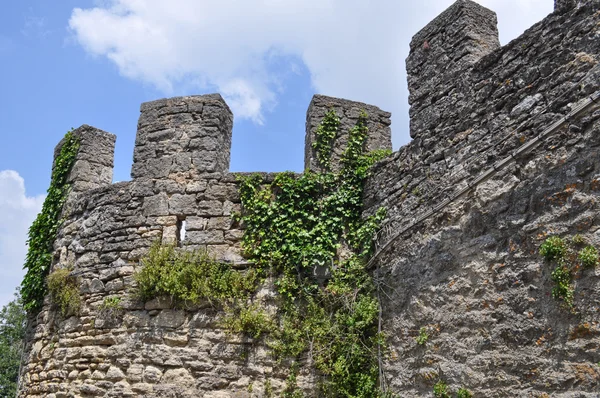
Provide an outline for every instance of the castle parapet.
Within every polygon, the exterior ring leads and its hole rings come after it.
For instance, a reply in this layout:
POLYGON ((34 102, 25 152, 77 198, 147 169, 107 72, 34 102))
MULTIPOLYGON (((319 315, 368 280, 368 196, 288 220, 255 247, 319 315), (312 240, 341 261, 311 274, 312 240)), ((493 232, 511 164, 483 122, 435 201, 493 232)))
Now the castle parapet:
POLYGON ((560 12, 566 12, 574 8, 578 8, 584 6, 592 6, 598 8, 600 5, 600 0, 554 0, 554 7, 555 11, 560 12))
POLYGON ((314 171, 322 171, 318 163, 313 143, 315 142, 317 129, 327 112, 332 108, 340 119, 340 125, 338 133, 333 142, 333 148, 331 162, 332 170, 338 170, 340 163, 340 159, 347 144, 350 129, 357 124, 361 111, 365 111, 368 116, 367 124, 368 132, 366 147, 368 151, 380 149, 392 149, 391 138, 391 114, 382 110, 375 106, 353 101, 321 95, 314 95, 307 111, 305 146, 305 168, 314 171))
MULTIPOLYGON (((71 133, 79 139, 79 150, 72 168, 68 181, 71 185, 71 189, 73 193, 78 193, 108 185, 112 183, 114 162, 114 153, 116 136, 104 131, 88 125, 82 125, 71 133)), ((59 142, 54 151, 54 164, 64 143, 64 139, 59 142)))
POLYGON ((232 112, 219 94, 179 97, 149 102, 142 104, 134 152, 134 161, 131 174, 134 179, 146 178, 157 179, 167 178, 188 180, 216 173, 225 173, 229 170, 233 117, 232 112))
POLYGON ((456 87, 455 81, 460 80, 479 59, 500 47, 498 36, 496 13, 470 0, 459 0, 436 18, 414 36, 410 44, 410 53, 406 61, 409 93, 410 113, 410 135, 414 138, 423 135, 425 131, 436 125, 443 114, 446 102, 443 97, 463 94, 456 92, 448 92, 444 87, 456 87))

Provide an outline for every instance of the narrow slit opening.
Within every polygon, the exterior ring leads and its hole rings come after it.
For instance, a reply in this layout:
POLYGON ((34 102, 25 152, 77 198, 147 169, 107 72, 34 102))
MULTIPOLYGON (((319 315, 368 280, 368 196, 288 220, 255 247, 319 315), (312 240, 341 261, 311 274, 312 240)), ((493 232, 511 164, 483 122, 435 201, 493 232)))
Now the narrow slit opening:
POLYGON ((178 220, 176 225, 177 229, 176 240, 177 238, 177 246, 181 247, 184 241, 185 241, 186 233, 186 222, 185 217, 180 217, 178 220))

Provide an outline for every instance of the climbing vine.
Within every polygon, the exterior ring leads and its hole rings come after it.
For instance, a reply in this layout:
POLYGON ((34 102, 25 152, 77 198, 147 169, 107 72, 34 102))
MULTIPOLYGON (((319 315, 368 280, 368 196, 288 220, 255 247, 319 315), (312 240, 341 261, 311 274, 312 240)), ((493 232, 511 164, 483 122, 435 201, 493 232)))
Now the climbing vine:
MULTIPOLYGON (((146 300, 161 296, 170 297, 175 304, 197 303, 207 300, 225 312, 220 324, 232 332, 243 333, 254 338, 264 338, 276 358, 307 362, 315 367, 323 377, 321 385, 322 396, 362 398, 384 396, 378 386, 380 352, 384 341, 378 326, 380 309, 375 284, 365 265, 372 252, 372 239, 385 215, 384 208, 364 220, 361 216, 363 184, 375 162, 388 155, 389 151, 363 152, 367 136, 366 113, 361 113, 358 123, 349 133, 348 144, 340 159, 340 170, 332 173, 330 159, 333 140, 339 127, 339 119, 334 111, 328 111, 318 129, 314 147, 324 172, 318 173, 308 171, 299 176, 289 173, 281 173, 270 183, 266 183, 260 175, 254 175, 240 179, 240 195, 244 211, 235 217, 245 228, 242 244, 245 255, 253 260, 255 266, 243 272, 209 258, 206 253, 181 251, 172 246, 154 245, 141 262, 142 266, 135 275, 137 297, 146 300), (259 300, 252 300, 258 286, 264 285, 265 280, 273 280, 279 303, 276 313, 263 307, 259 300)), ((303 393, 297 384, 297 365, 292 365, 282 397, 301 398, 303 393)), ((265 396, 271 396, 270 388, 265 385, 265 396)))
POLYGON ((52 260, 53 246, 58 229, 61 223, 61 215, 65 201, 69 191, 68 177, 79 149, 79 139, 70 131, 65 135, 60 152, 55 161, 52 173, 50 186, 41 211, 29 229, 28 250, 24 266, 27 271, 21 286, 21 291, 24 307, 28 312, 33 313, 39 309, 47 292, 46 278, 49 272, 52 260))
POLYGON ((316 367, 324 377, 321 385, 322 395, 329 397, 375 397, 381 394, 378 387, 379 366, 377 353, 383 342, 383 336, 378 330, 379 303, 376 297, 376 287, 365 266, 372 250, 372 238, 385 216, 385 210, 381 209, 374 215, 365 219, 361 219, 363 184, 373 163, 388 155, 390 151, 363 152, 367 136, 366 113, 361 113, 358 123, 349 133, 348 144, 340 160, 341 170, 335 173, 330 171, 331 146, 339 126, 339 118, 332 109, 326 115, 316 132, 317 136, 313 146, 317 151, 317 158, 325 171, 321 173, 308 171, 299 176, 289 173, 281 173, 269 185, 257 174, 240 180, 240 194, 244 212, 239 217, 246 228, 242 243, 245 254, 254 261, 260 273, 273 277, 281 303, 268 342, 276 356, 305 359, 316 367))
POLYGON ((312 143, 312 147, 316 150, 317 159, 319 164, 325 171, 330 171, 331 161, 330 162, 333 141, 337 134, 339 128, 340 120, 333 109, 330 109, 326 114, 321 124, 317 128, 315 136, 316 140, 312 143))

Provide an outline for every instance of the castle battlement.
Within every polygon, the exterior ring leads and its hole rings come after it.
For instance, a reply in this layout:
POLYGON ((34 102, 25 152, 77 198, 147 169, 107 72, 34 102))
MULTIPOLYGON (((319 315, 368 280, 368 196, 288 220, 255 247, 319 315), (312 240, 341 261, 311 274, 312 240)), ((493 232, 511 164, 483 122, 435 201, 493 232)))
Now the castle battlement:
MULTIPOLYGON (((405 396, 431 396, 433 384, 442 379, 455 391, 464 386, 477 396, 596 397, 600 388, 600 317, 600 276, 597 270, 574 270, 575 312, 568 312, 552 296, 552 268, 538 254, 540 244, 551 234, 569 239, 578 233, 587 243, 600 247, 600 109, 591 103, 585 113, 565 122, 563 117, 600 90, 600 3, 596 0, 555 0, 555 12, 504 47, 500 47, 495 13, 469 0, 459 0, 414 36, 407 61, 412 142, 374 166, 363 195, 365 217, 383 206, 388 211, 380 241, 391 242, 372 266, 382 287, 382 327, 388 338, 390 352, 382 358, 382 377, 391 390, 405 396), (518 150, 555 123, 558 127, 533 150, 518 158, 518 150), (474 183, 480 175, 510 157, 512 162, 478 185, 474 183), (396 233, 435 207, 433 215, 401 235, 396 233), (415 338, 424 327, 430 337, 426 345, 416 344, 415 338), (469 193, 448 203, 447 197, 469 186, 469 193)), ((112 183, 115 135, 84 125, 74 131, 81 144, 69 181, 73 185, 64 210, 64 220, 54 245, 54 267, 72 266, 81 283, 82 313, 65 319, 53 309, 48 298, 38 317, 30 320, 20 397, 101 397, 124 396, 171 397, 263 397, 268 379, 276 393, 284 388, 285 373, 262 344, 229 335, 215 322, 219 315, 213 307, 173 308, 164 299, 141 303, 128 295, 139 261, 156 240, 206 250, 218 260, 248 266, 239 246, 245 229, 232 215, 241 210, 237 177, 248 173, 230 173, 229 168, 233 114, 219 93, 164 99, 141 104, 130 182, 112 183), (100 310, 106 297, 119 297, 123 310, 117 317, 100 310)), ((340 118, 340 131, 333 144, 333 169, 337 167, 351 127, 357 123, 361 111, 368 113, 368 150, 391 149, 390 114, 371 105, 316 94, 308 107, 306 124, 305 169, 319 171, 313 148, 315 133, 326 112, 333 109, 340 118)), ((314 395, 317 374, 301 368, 297 382, 309 397, 314 395)), ((278 173, 262 173, 267 182, 278 173)))

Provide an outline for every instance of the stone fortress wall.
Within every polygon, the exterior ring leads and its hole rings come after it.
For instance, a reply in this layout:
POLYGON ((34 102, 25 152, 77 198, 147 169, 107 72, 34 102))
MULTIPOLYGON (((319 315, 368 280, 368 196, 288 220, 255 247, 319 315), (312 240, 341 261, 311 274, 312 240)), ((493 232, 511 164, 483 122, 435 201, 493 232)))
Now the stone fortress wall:
MULTIPOLYGON (((504 47, 499 47, 495 14, 469 0, 459 0, 414 37, 407 62, 412 142, 377 165, 365 191, 365 216, 384 205, 389 215, 379 243, 395 240, 373 261, 377 278, 385 283, 384 328, 390 339, 390 351, 384 366, 386 383, 402 396, 431 396, 433 382, 443 378, 453 390, 464 385, 477 396, 506 397, 596 397, 600 392, 600 269, 586 270, 576 282, 576 315, 562 309, 551 296, 550 268, 537 253, 540 244, 549 234, 579 234, 600 247, 598 208, 600 189, 600 111, 594 110, 568 125, 533 152, 418 226, 396 238, 395 232, 504 157, 571 110, 575 104, 600 89, 600 3, 596 1, 557 0, 555 12, 504 47), (431 334, 425 348, 414 341, 422 326, 431 334)), ((227 335, 216 323, 218 315, 210 306, 175 310, 161 299, 139 304, 128 293, 138 261, 156 239, 190 248, 205 248, 219 260, 247 266, 238 246, 244 230, 232 220, 232 213, 240 210, 236 174, 228 172, 233 116, 223 99, 217 94, 167 99, 142 104, 135 147, 131 181, 111 184, 115 136, 87 125, 76 130, 82 144, 70 177, 73 187, 66 204, 64 222, 55 245, 55 267, 70 264, 81 281, 82 314, 64 320, 47 303, 30 325, 20 391, 20 397, 262 397, 267 379, 278 392, 287 373, 271 360, 267 349, 246 339, 227 335), (123 310, 118 317, 100 310, 105 297, 121 297, 123 310)), ((315 95, 307 113, 306 168, 316 169, 311 145, 317 125, 332 106, 342 118, 342 131, 355 124, 362 109, 369 114, 369 149, 391 148, 389 114, 367 104, 315 95)), ((300 384, 310 391, 311 372, 300 372, 300 384)), ((341 153, 346 137, 342 134, 336 139, 333 155, 341 153)))

